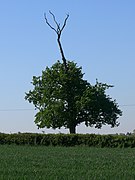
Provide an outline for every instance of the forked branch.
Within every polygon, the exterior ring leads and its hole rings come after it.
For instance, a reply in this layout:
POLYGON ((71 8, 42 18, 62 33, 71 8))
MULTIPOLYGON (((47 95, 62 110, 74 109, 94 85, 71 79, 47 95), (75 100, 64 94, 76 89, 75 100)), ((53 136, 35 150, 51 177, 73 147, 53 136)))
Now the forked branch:
POLYGON ((64 53, 60 39, 61 38, 61 34, 66 25, 67 21, 69 17, 69 14, 67 14, 67 15, 62 26, 63 27, 60 27, 60 23, 57 22, 54 14, 50 11, 49 12, 51 15, 56 26, 56 28, 51 25, 48 21, 47 16, 46 18, 46 14, 44 14, 45 21, 48 26, 53 30, 56 32, 57 36, 57 40, 60 51, 62 57, 62 61, 63 61, 66 72, 68 69, 66 59, 64 53))

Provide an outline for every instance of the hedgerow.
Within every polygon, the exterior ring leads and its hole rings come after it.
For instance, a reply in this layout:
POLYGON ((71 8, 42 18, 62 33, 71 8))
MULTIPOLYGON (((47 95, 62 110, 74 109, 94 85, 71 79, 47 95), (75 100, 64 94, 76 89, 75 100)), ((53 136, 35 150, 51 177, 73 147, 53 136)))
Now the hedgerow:
POLYGON ((26 145, 38 145, 51 146, 68 146, 66 147, 73 146, 80 146, 99 147, 107 147, 112 148, 121 147, 119 148, 131 147, 131 148, 135 147, 135 136, 117 135, 107 135, 87 134, 48 134, 28 133, 24 133, 8 134, 0 133, 0 144, 7 144, 26 145))

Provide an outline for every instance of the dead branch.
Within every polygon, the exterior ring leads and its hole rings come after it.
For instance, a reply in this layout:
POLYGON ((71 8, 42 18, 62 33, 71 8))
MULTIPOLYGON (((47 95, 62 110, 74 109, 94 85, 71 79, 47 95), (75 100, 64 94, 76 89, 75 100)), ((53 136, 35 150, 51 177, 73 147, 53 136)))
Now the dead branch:
POLYGON ((47 18, 45 13, 44 15, 45 21, 48 26, 53 30, 56 32, 57 36, 57 40, 60 51, 64 65, 66 72, 68 69, 66 59, 64 53, 60 39, 61 38, 61 34, 66 25, 67 21, 69 17, 69 15, 68 13, 65 19, 62 27, 60 27, 60 23, 57 22, 54 14, 50 11, 49 12, 51 15, 56 26, 56 28, 55 28, 49 23, 47 18))
POLYGON ((47 25, 57 33, 56 29, 52 27, 48 21, 45 13, 44 12, 44 17, 47 25))

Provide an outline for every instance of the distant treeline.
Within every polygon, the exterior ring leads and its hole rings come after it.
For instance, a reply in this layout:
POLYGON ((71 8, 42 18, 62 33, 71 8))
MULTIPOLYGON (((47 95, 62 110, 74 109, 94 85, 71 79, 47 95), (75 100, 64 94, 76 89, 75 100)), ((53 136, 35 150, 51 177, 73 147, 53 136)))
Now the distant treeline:
POLYGON ((8 134, 0 133, 0 144, 7 144, 26 145, 35 145, 54 146, 64 146, 68 147, 73 146, 80 146, 99 147, 104 147, 115 148, 119 147, 122 148, 129 147, 134 148, 135 146, 135 135, 129 135, 131 136, 123 135, 107 135, 87 134, 46 134, 30 133, 26 133, 8 134))

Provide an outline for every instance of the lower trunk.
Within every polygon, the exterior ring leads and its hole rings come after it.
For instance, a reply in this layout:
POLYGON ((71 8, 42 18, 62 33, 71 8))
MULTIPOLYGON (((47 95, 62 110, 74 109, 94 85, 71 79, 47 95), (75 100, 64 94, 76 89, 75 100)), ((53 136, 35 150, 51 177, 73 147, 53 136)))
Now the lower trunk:
POLYGON ((76 134, 76 126, 72 125, 69 129, 71 135, 72 134, 76 134))

